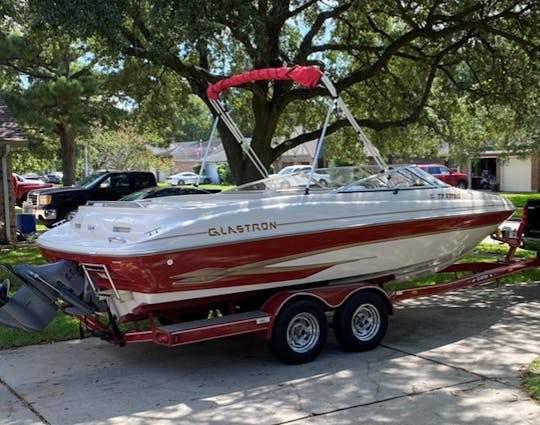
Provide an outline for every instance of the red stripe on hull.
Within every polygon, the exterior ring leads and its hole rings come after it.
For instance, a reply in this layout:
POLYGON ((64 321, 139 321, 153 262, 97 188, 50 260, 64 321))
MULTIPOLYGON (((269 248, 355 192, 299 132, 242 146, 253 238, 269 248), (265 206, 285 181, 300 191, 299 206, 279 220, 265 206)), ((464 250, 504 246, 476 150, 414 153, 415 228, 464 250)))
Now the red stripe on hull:
MULTIPOLYGON (((82 263, 105 264, 110 272, 117 289, 146 293, 153 293, 245 285, 268 283, 305 278, 335 264, 321 264, 300 269, 288 270, 272 273, 270 269, 262 270, 266 265, 337 249, 374 242, 440 233, 498 224, 506 219, 512 211, 501 212, 393 223, 279 237, 199 248, 181 250, 177 252, 128 257, 95 256, 65 253, 57 251, 42 249, 43 256, 49 261, 67 259, 82 263)), ((111 287, 105 280, 99 280, 99 285, 102 289, 111 287)))

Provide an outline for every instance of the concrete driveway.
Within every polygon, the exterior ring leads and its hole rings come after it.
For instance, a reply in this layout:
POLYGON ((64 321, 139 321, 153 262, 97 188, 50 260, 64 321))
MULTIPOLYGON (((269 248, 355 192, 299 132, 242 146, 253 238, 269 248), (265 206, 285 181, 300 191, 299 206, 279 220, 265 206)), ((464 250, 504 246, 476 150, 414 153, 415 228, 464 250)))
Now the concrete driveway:
POLYGON ((381 346, 368 353, 344 353, 331 337, 321 356, 312 363, 299 366, 288 366, 278 363, 268 352, 264 341, 246 336, 176 348, 167 348, 149 344, 131 345, 120 349, 94 338, 0 352, 0 425, 62 424, 128 424, 132 425, 213 424, 398 424, 402 425, 443 424, 540 424, 540 405, 532 401, 521 389, 520 371, 540 353, 540 282, 523 285, 470 289, 448 295, 410 300, 399 305, 396 315, 391 319, 388 333, 381 346))

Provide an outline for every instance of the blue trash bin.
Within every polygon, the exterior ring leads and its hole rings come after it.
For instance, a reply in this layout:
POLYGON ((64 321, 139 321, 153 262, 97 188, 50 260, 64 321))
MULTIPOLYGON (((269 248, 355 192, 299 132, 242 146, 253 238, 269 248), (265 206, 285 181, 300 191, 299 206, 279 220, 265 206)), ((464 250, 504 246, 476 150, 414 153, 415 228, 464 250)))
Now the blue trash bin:
POLYGON ((20 233, 25 234, 29 234, 36 233, 36 223, 34 215, 30 214, 18 214, 16 218, 17 229, 20 233))

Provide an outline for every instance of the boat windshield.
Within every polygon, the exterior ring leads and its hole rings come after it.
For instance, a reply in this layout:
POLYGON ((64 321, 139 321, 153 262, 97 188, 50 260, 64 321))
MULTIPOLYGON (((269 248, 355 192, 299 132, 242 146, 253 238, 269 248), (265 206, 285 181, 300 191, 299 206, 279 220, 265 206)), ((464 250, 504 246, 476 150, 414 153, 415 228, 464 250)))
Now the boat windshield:
MULTIPOLYGON (((322 169, 315 169, 309 187, 309 192, 334 189, 339 192, 348 192, 378 190, 445 186, 445 184, 428 173, 414 166, 400 166, 385 173, 375 166, 354 166, 349 167, 338 167, 322 169)), ((233 193, 249 191, 296 192, 305 190, 310 174, 311 169, 308 167, 299 171, 291 173, 282 173, 274 174, 265 179, 252 182, 239 186, 223 193, 233 193)))
MULTIPOLYGON (((248 183, 226 191, 223 193, 230 193, 250 191, 262 191, 285 192, 295 192, 305 190, 309 179, 310 169, 295 172, 269 175, 267 178, 248 183)), ((328 175, 315 172, 309 186, 311 190, 326 190, 330 185, 330 178, 328 175)))
POLYGON ((412 188, 416 189, 421 188, 440 187, 447 186, 445 183, 437 179, 430 174, 414 166, 401 166, 397 168, 391 169, 387 172, 379 172, 356 180, 339 188, 337 192, 348 192, 367 191, 391 189, 391 190, 412 188))

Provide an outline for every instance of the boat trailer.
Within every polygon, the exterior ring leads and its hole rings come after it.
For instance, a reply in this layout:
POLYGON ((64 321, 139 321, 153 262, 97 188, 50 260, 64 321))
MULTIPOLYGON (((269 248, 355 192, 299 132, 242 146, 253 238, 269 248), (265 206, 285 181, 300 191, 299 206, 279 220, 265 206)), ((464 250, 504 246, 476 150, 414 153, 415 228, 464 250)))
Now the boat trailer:
POLYGON ((472 274, 450 282, 416 288, 388 291, 384 286, 392 282, 393 275, 356 283, 330 284, 323 282, 315 287, 293 288, 226 300, 210 299, 190 307, 188 315, 182 315, 176 310, 159 308, 119 320, 109 310, 105 297, 97 291, 88 270, 73 262, 65 260, 40 266, 22 265, 6 268, 10 277, 0 284, 0 325, 30 331, 42 331, 54 318, 58 310, 77 318, 81 324, 81 336, 90 334, 120 346, 138 342, 152 342, 167 346, 175 346, 243 334, 251 333, 266 339, 273 354, 281 361, 291 364, 305 363, 314 359, 324 347, 329 320, 339 344, 349 351, 365 351, 375 348, 384 337, 388 324, 388 315, 394 312, 393 303, 412 298, 441 294, 473 286, 485 285, 513 273, 540 266, 540 200, 529 200, 523 210, 523 217, 517 230, 499 229, 491 237, 509 248, 503 260, 486 263, 456 263, 438 273, 472 272, 472 274), (517 248, 536 251, 536 258, 526 259, 514 258, 517 248), (10 298, 11 281, 20 283, 20 289, 10 298))

